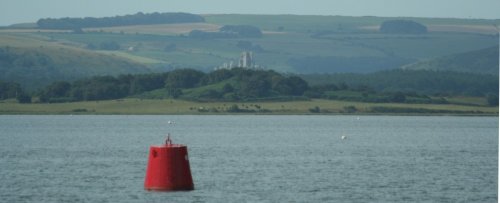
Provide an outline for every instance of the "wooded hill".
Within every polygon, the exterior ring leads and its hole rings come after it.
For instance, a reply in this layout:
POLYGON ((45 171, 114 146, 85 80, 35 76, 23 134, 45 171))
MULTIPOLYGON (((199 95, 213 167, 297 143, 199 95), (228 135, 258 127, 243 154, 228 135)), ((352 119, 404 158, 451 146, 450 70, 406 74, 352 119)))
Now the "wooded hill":
MULTIPOLYGON (((322 77, 312 76, 303 76, 307 79, 313 78, 318 81, 311 86, 302 78, 295 75, 283 75, 271 70, 261 70, 238 68, 232 69, 222 69, 207 73, 191 69, 180 69, 164 73, 133 75, 121 75, 117 77, 107 76, 101 76, 70 82, 62 81, 53 83, 33 95, 37 102, 47 102, 51 103, 119 99, 129 97, 148 99, 159 99, 172 98, 203 102, 218 101, 278 101, 307 100, 313 98, 367 102, 402 103, 433 103, 444 104, 449 102, 444 98, 423 94, 417 89, 408 88, 408 84, 420 84, 415 87, 425 89, 434 86, 439 86, 442 77, 448 78, 438 90, 441 96, 459 95, 467 94, 470 89, 466 91, 457 91, 457 89, 464 88, 461 84, 478 91, 469 92, 477 96, 486 96, 492 101, 491 106, 499 102, 496 93, 499 87, 492 84, 498 83, 498 79, 477 77, 467 77, 463 74, 428 71, 395 71, 385 72, 378 75, 363 75, 358 74, 346 75, 331 75, 326 79, 331 82, 320 84, 322 77), (353 84, 335 78, 331 83, 333 77, 350 78, 363 76, 363 81, 381 81, 380 84, 387 85, 384 81, 389 81, 388 84, 401 86, 403 88, 391 90, 392 86, 380 91, 373 87, 365 84, 353 84), (449 86, 454 82, 459 82, 457 87, 449 86), (422 85, 422 81, 428 84, 428 86, 422 85), (414 79, 420 77, 420 81, 414 79), (482 80, 482 83, 474 80, 482 80)), ((7 98, 20 95, 28 95, 19 90, 19 85, 4 83, 5 88, 0 88, 0 94, 7 98)), ((28 102, 24 96, 18 99, 28 102)))
POLYGON ((66 82, 56 82, 43 89, 39 94, 40 102, 61 102, 117 99, 132 96, 142 97, 177 98, 199 101, 216 101, 220 100, 235 101, 241 101, 265 98, 302 96, 308 88, 307 82, 296 76, 291 76, 287 77, 273 71, 255 70, 236 68, 231 70, 223 69, 207 73, 191 69, 180 69, 165 73, 141 75, 123 75, 116 77, 105 76, 79 80, 72 83, 66 82))
POLYGON ((431 95, 451 96, 455 95, 478 96, 484 96, 488 94, 498 94, 498 88, 499 81, 498 76, 483 74, 464 73, 448 71, 420 70, 403 70, 397 69, 365 74, 346 73, 328 74, 320 74, 300 75, 312 85, 320 85, 329 84, 334 81, 338 83, 344 83, 350 86, 367 86, 372 88, 377 91, 386 92, 416 92, 420 94, 431 95))

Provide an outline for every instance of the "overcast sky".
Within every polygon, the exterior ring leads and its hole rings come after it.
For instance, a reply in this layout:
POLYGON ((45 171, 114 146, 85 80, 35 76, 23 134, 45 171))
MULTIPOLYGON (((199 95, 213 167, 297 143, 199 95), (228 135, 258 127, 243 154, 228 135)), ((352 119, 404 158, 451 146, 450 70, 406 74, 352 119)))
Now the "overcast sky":
POLYGON ((0 0, 0 25, 7 25, 25 22, 34 22, 40 18, 79 17, 98 17, 131 14, 139 12, 188 12, 198 14, 218 14, 231 13, 254 14, 288 14, 366 16, 386 16, 395 17, 399 16, 416 17, 438 17, 500 19, 500 0, 248 0, 244 1, 238 0, 0 0))

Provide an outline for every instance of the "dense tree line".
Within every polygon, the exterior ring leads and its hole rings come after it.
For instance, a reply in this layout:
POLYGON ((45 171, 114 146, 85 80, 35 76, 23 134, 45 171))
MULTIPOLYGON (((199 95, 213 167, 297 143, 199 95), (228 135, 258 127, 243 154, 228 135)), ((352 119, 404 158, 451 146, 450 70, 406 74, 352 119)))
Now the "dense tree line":
POLYGON ((107 76, 100 76, 76 81, 72 83, 63 81, 50 84, 38 93, 40 102, 62 102, 116 99, 127 97, 158 89, 163 89, 168 97, 176 98, 180 97, 185 99, 200 100, 236 100, 253 99, 274 96, 301 96, 309 88, 307 83, 299 77, 295 76, 284 76, 274 71, 255 70, 236 68, 231 70, 225 69, 217 70, 209 73, 205 73, 197 70, 189 69, 180 69, 165 73, 161 73, 141 75, 121 75, 117 77, 107 76), (183 91, 190 88, 194 88, 217 84, 222 82, 219 88, 208 88, 195 95, 184 95, 183 91))
POLYGON ((388 92, 416 92, 420 94, 432 95, 455 96, 484 96, 488 94, 498 94, 499 88, 499 81, 498 76, 482 74, 463 73, 447 71, 417 70, 405 70, 397 69, 365 74, 346 73, 326 74, 320 74, 303 75, 302 77, 312 85, 328 84, 332 81, 336 81, 340 83, 345 83, 350 86, 367 86, 372 87, 375 91, 388 92))
MULTIPOLYGON (((441 89, 441 95, 454 85, 439 83, 440 79, 463 88, 461 82, 471 85, 465 80, 466 76, 449 75, 445 76, 440 73, 425 71, 414 71, 413 77, 401 76, 407 71, 395 70, 372 74, 371 78, 361 74, 345 74, 327 75, 327 77, 307 76, 303 78, 317 81, 311 86, 302 78, 294 75, 286 76, 271 70, 261 70, 238 68, 222 69, 206 73, 192 69, 178 69, 170 72, 138 75, 100 76, 76 81, 72 83, 63 81, 50 84, 37 94, 40 102, 63 102, 117 99, 133 96, 138 97, 151 91, 163 94, 158 98, 176 98, 199 101, 225 101, 282 100, 317 98, 340 100, 370 102, 419 103, 448 103, 444 98, 439 99, 433 98, 409 88, 406 84, 412 84, 424 88, 441 89), (394 84, 390 87, 382 91, 378 90, 376 84, 385 82, 394 84), (462 80, 457 83, 451 81, 461 78, 462 80), (328 80, 328 82, 321 83, 321 80, 328 80), (436 73, 436 77, 428 76, 436 73), (357 83, 347 80, 354 79, 357 83), (427 79, 421 77, 426 75, 427 79)), ((493 91, 486 95, 490 105, 498 105, 498 95, 493 91)), ((19 86, 10 84, 11 88, 7 91, 1 91, 11 97, 14 91, 19 91, 19 86)), ((498 90, 498 77, 495 84, 483 83, 489 87, 480 87, 484 89, 490 88, 498 90)), ((466 88, 478 88, 473 85, 466 88)), ((489 80, 492 78, 484 78, 481 80, 489 80)))
POLYGON ((202 72, 188 69, 172 71, 167 78, 166 83, 166 88, 175 97, 179 97, 187 99, 204 101, 211 100, 227 100, 231 101, 250 100, 259 98, 289 96, 301 96, 308 89, 308 85, 302 78, 295 76, 284 76, 272 70, 258 70, 238 68, 232 69, 221 69, 206 74, 202 72), (207 86, 220 84, 213 88, 208 88, 196 94, 184 95, 180 89, 207 86))
POLYGON ((233 33, 241 37, 258 38, 262 37, 262 33, 260 29, 257 27, 249 25, 225 25, 219 29, 220 32, 227 33, 233 33))
POLYGON ((22 92, 21 86, 17 83, 11 82, 6 82, 0 81, 0 99, 2 100, 11 98, 15 98, 18 94, 22 92))
POLYGON ((318 98, 336 100, 357 101, 361 102, 382 103, 431 103, 440 104, 449 103, 443 98, 432 98, 428 96, 423 94, 419 94, 415 92, 405 92, 401 91, 389 92, 379 92, 368 86, 364 85, 353 86, 349 86, 343 82, 335 84, 330 83, 326 84, 315 85, 310 88, 304 92, 304 96, 311 98, 318 98))
POLYGON ((3 100, 13 98, 17 99, 20 103, 31 103, 31 96, 24 92, 24 90, 22 89, 20 84, 13 82, 6 82, 0 81, 0 100, 3 100))
POLYGON ((37 22, 38 27, 44 29, 72 29, 94 27, 106 27, 117 26, 138 25, 159 24, 182 23, 205 22, 205 19, 201 16, 193 14, 185 13, 153 13, 145 14, 140 12, 136 14, 120 16, 110 17, 96 18, 92 17, 78 18, 61 18, 57 19, 49 18, 39 19, 37 22))
POLYGON ((48 102, 53 103, 62 102, 85 101, 117 99, 164 87, 165 85, 165 80, 169 74, 166 73, 156 74, 126 75, 121 75, 117 77, 109 76, 98 76, 76 81, 72 83, 64 81, 55 82, 49 85, 42 90, 38 92, 40 102, 48 102))

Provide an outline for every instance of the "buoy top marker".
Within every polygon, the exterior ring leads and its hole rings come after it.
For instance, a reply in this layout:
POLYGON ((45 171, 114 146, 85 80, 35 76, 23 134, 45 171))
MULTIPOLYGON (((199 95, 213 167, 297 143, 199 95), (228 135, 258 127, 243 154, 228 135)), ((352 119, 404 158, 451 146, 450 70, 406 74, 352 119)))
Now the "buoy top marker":
POLYGON ((173 142, 171 138, 170 137, 170 133, 167 134, 167 139, 165 140, 165 144, 159 145, 153 145, 151 146, 163 148, 165 147, 170 148, 182 147, 184 147, 187 145, 177 144, 173 144, 173 142))

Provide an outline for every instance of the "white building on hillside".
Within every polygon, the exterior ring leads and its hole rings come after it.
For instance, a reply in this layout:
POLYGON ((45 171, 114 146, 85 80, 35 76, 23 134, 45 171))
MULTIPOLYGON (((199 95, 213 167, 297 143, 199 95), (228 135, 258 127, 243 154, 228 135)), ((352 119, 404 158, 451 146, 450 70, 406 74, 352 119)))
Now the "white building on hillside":
POLYGON ((246 51, 241 53, 240 58, 238 65, 238 67, 247 68, 252 68, 253 66, 253 53, 251 52, 246 52, 246 51))
POLYGON ((264 67, 255 64, 253 57, 253 53, 251 52, 245 51, 240 54, 240 57, 237 63, 235 63, 232 61, 224 63, 220 66, 213 69, 215 70, 222 69, 243 68, 248 68, 259 69, 264 67))

